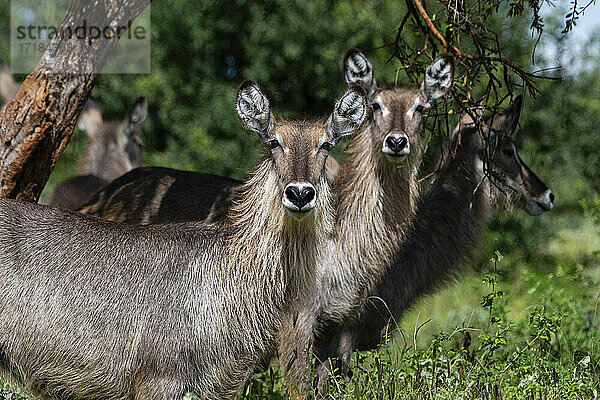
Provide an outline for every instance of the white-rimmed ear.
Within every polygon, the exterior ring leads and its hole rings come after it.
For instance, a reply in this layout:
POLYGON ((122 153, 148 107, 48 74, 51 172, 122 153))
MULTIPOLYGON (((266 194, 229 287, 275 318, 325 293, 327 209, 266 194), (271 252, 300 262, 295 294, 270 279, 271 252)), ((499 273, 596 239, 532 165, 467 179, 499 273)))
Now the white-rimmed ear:
POLYGON ((125 133, 129 136, 133 135, 136 132, 140 129, 141 125, 147 117, 148 105, 147 100, 143 97, 139 97, 136 101, 127 121, 125 129, 125 133))
POLYGON ((358 86, 354 86, 349 89, 335 104, 333 112, 328 121, 328 133, 331 141, 336 145, 342 137, 352 134, 362 123, 366 116, 368 108, 366 97, 362 88, 358 86))
POLYGON ((500 113, 492 115, 488 123, 492 130, 503 136, 513 136, 517 130, 518 122, 519 122, 522 105, 522 96, 518 95, 511 103, 507 109, 500 113))
POLYGON ((376 81, 374 76, 372 64, 369 61, 360 50, 351 47, 347 52, 344 58, 344 73, 346 82, 348 87, 359 86, 363 89, 368 99, 372 100, 376 86, 376 81))
POLYGON ((452 85, 454 68, 453 59, 448 55, 445 54, 434 60, 430 66, 426 70, 424 79, 421 86, 421 94, 425 101, 424 107, 427 108, 431 107, 434 101, 438 98, 446 94, 452 85))
POLYGON ((80 115, 79 119, 78 124, 79 129, 86 132, 87 136, 91 138, 96 136, 100 130, 103 122, 102 114, 100 109, 95 100, 89 99, 80 115))
POLYGON ((257 133, 263 142, 267 142, 272 136, 272 132, 274 127, 273 118, 271 113, 268 99, 263 95, 258 86, 254 81, 247 81, 242 84, 238 90, 235 106, 238 117, 244 127, 257 133))

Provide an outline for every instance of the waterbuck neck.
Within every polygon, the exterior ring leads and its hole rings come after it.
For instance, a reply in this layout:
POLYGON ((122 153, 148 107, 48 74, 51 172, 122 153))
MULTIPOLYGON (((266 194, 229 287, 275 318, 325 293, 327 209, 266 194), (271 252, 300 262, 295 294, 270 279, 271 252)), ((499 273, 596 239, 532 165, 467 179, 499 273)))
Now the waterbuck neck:
POLYGON ((332 235, 334 215, 332 204, 332 193, 324 175, 321 179, 316 207, 303 220, 297 220, 286 211, 281 202, 281 190, 278 186, 278 177, 273 165, 273 161, 267 158, 263 160, 247 183, 242 186, 240 192, 223 224, 230 224, 234 232, 227 247, 233 250, 233 258, 246 259, 248 263, 260 264, 251 271, 261 276, 251 277, 247 268, 240 271, 246 280, 267 279, 273 287, 283 288, 281 301, 289 301, 299 296, 313 284, 315 267, 327 240, 332 235))
POLYGON ((348 244, 355 248, 358 243, 361 248, 352 252, 363 252, 371 249, 376 253, 371 256, 379 258, 386 256, 379 250, 390 249, 404 236, 404 232, 414 216, 416 199, 419 195, 416 180, 417 166, 411 164, 410 158, 400 166, 396 166, 386 161, 381 153, 381 149, 374 142, 377 128, 371 119, 353 138, 342 165, 339 179, 336 186, 338 195, 336 232, 339 245, 348 244))
POLYGON ((486 217, 488 207, 483 205, 489 203, 487 196, 490 184, 484 173, 484 164, 480 156, 478 151, 473 150, 469 141, 480 139, 474 136, 479 134, 472 131, 472 128, 465 128, 453 136, 449 149, 449 153, 443 160, 438 177, 440 184, 451 186, 457 194, 456 201, 475 203, 480 207, 474 208, 480 212, 482 219, 486 217), (469 197, 467 193, 473 193, 469 197))

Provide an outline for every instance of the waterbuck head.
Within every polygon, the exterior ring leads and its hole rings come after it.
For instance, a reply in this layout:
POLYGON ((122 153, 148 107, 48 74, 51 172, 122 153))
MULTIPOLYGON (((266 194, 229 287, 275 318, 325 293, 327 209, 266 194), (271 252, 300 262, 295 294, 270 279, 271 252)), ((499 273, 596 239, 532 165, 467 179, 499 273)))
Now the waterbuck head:
MULTIPOLYGON (((475 156, 476 174, 479 180, 489 178, 488 189, 491 204, 497 209, 505 211, 511 211, 518 208, 522 209, 530 215, 539 215, 553 208, 555 196, 552 192, 522 160, 519 156, 513 140, 516 134, 522 105, 522 97, 518 96, 509 106, 506 110, 494 114, 478 127, 471 116, 467 115, 463 116, 453 136, 453 140, 456 144, 462 141, 466 150, 475 156)), ((481 116, 478 110, 477 117, 481 116)))
POLYGON ((136 133, 140 128, 147 115, 147 101, 143 98, 138 98, 132 110, 126 119, 122 121, 116 121, 104 122, 99 108, 96 103, 90 100, 82 112, 79 121, 79 128, 87 133, 89 142, 85 148, 79 163, 79 174, 84 175, 91 174, 108 181, 112 181, 130 170, 142 165, 141 137, 136 133))
POLYGON ((408 165, 419 165, 422 157, 423 147, 419 132, 423 112, 432 105, 435 100, 445 94, 452 85, 453 75, 453 66, 452 59, 445 55, 436 59, 426 70, 424 79, 420 87, 412 86, 399 87, 395 86, 386 86, 378 87, 373 72, 372 64, 358 49, 350 49, 344 59, 344 72, 347 85, 360 85, 367 94, 373 110, 371 119, 374 145, 381 150, 381 156, 382 162, 387 162, 397 166, 407 161, 408 165))
POLYGON ((342 137, 350 134, 363 122, 368 110, 367 101, 362 89, 358 87, 350 88, 335 105, 333 113, 327 120, 300 120, 274 116, 271 112, 268 100, 262 93, 255 82, 247 81, 238 90, 236 105, 237 114, 244 127, 257 133, 267 148, 267 156, 272 160, 277 176, 282 203, 286 210, 298 219, 302 219, 316 206, 320 186, 325 176, 325 164, 330 151, 342 137))

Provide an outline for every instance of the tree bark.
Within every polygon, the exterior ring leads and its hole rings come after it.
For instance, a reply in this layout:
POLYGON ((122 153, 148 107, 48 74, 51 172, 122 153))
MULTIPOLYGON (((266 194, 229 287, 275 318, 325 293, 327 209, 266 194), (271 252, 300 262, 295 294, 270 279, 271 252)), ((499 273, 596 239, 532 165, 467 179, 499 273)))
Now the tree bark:
MULTIPOLYGON (((70 41, 54 38, 34 71, 25 79, 15 97, 0 114, 0 196, 30 201, 37 201, 58 159, 68 143, 79 115, 95 84, 98 74, 118 40, 97 40, 90 42, 73 37, 70 41)), ((81 20, 93 21, 101 26, 122 26, 133 20, 150 4, 150 0, 71 0, 60 28, 73 27, 81 20)))

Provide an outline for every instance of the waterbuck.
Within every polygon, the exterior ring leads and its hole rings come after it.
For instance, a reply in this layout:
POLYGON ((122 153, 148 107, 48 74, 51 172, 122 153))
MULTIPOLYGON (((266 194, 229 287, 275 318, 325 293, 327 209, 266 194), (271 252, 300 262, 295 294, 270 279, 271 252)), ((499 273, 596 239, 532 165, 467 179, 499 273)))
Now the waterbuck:
POLYGON ((332 230, 332 195, 323 170, 330 149, 362 123, 368 108, 362 89, 349 89, 335 106, 329 119, 303 120, 273 116, 267 100, 254 82, 246 82, 239 88, 235 108, 243 125, 256 133, 268 148, 223 222, 212 224, 198 222, 158 225, 122 225, 61 209, 4 199, 0 200, 0 367, 28 387, 54 397, 112 399, 175 399, 190 391, 205 399, 230 398, 249 376, 257 362, 274 347, 281 320, 295 308, 295 303, 314 287, 314 270, 319 251, 332 230))
MULTIPOLYGON (((321 362, 333 357, 347 363, 353 350, 375 349, 389 330, 415 300, 455 277, 473 255, 483 236, 485 221, 491 207, 501 211, 523 210, 530 215, 539 215, 553 208, 554 195, 520 158, 513 142, 518 123, 522 100, 520 96, 502 113, 494 114, 484 125, 478 124, 468 115, 462 118, 452 135, 449 154, 443 161, 437 179, 419 199, 414 223, 399 247, 388 261, 389 265, 375 287, 364 296, 362 306, 353 317, 323 325, 314 344, 315 355, 321 362)), ((326 377, 329 361, 318 365, 319 385, 322 391, 326 386, 326 377)))
MULTIPOLYGON (((320 315, 342 320, 360 305, 360 300, 374 283, 388 262, 393 246, 400 242, 414 214, 414 207, 418 194, 416 180, 423 149, 420 133, 421 113, 447 91, 452 82, 452 64, 447 57, 438 58, 430 66, 420 87, 377 86, 371 64, 359 50, 351 49, 344 58, 344 74, 348 85, 360 85, 368 93, 372 108, 368 121, 352 142, 335 187, 339 200, 335 236, 327 243, 328 259, 324 263, 317 295, 311 297, 314 303, 303 305, 298 311, 297 321, 289 320, 282 331, 279 349, 282 362, 287 366, 294 385, 306 389, 304 374, 308 360, 304 351, 312 339, 313 326, 320 315)), ((129 173, 113 182, 95 196, 81 211, 112 220, 131 223, 154 223, 164 220, 184 220, 188 218, 202 218, 217 219, 226 213, 230 199, 235 195, 235 184, 225 179, 202 174, 155 168, 140 168, 129 173)))
POLYGON ((379 86, 374 78, 372 65, 360 51, 351 48, 344 59, 344 70, 347 83, 360 85, 369 93, 373 111, 359 132, 352 138, 334 187, 337 199, 334 237, 328 242, 327 251, 318 271, 318 291, 301 306, 296 318, 283 326, 280 339, 279 356, 288 376, 293 394, 303 396, 310 388, 309 354, 306 350, 314 339, 314 333, 320 331, 322 323, 331 320, 341 322, 351 317, 360 306, 363 298, 375 285, 388 266, 395 250, 404 239, 406 231, 414 217, 415 204, 418 198, 417 173, 423 156, 423 145, 420 133, 423 111, 428 108, 451 87, 453 78, 453 62, 447 55, 434 60, 425 72, 424 80, 420 86, 379 86))
MULTIPOLYGON (((123 121, 104 122, 99 108, 93 100, 89 100, 81 114, 78 125, 80 129, 86 132, 89 140, 79 161, 78 175, 67 179, 58 184, 46 203, 68 209, 76 210, 88 201, 97 191, 101 189, 109 182, 136 167, 142 166, 141 147, 141 139, 136 133, 147 116, 147 104, 144 98, 138 98, 128 118, 123 121)), ((0 63, 0 95, 4 106, 14 98, 20 86, 15 80, 7 65, 0 63)))
POLYGON ((46 204, 68 209, 76 210, 89 201, 93 195, 111 181, 142 164, 141 145, 141 138, 136 134, 147 115, 147 101, 143 98, 139 98, 126 120, 104 122, 99 108, 93 100, 89 100, 79 119, 79 128, 86 132, 89 140, 80 158, 78 168, 78 175, 67 179, 58 184, 49 198, 46 204))

